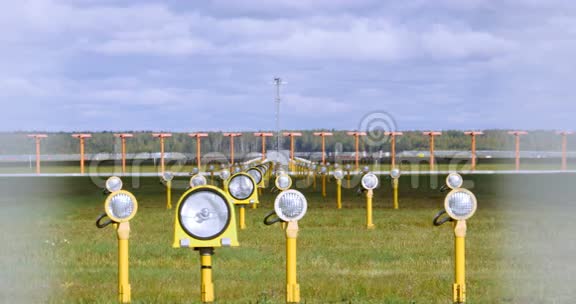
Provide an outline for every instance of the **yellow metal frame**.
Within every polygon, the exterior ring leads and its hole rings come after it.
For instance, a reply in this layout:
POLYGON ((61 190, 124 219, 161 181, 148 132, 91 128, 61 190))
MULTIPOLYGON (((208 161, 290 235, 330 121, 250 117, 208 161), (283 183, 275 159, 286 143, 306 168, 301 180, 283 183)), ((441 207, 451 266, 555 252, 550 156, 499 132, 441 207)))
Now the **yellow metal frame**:
POLYGON ((106 199, 104 204, 104 208, 107 215, 111 220, 118 223, 127 222, 131 220, 136 214, 138 209, 138 204, 137 200, 133 194, 125 190, 121 190, 110 193, 106 199), (132 214, 126 218, 122 219, 116 217, 109 212, 109 207, 112 197, 113 197, 119 194, 123 194, 127 195, 133 200, 134 204, 134 206, 132 214))
POLYGON ((218 247, 222 247, 222 239, 228 239, 231 247, 235 247, 239 246, 237 233, 235 211, 234 205, 230 196, 219 188, 211 185, 202 186, 196 187, 185 192, 180 198, 176 207, 174 226, 173 248, 181 248, 180 241, 183 240, 188 240, 190 244, 186 247, 193 248, 218 247), (184 201, 184 199, 192 192, 201 191, 203 190, 210 190, 215 192, 224 197, 229 208, 230 214, 230 219, 228 227, 226 227, 224 232, 215 238, 208 240, 204 240, 196 239, 186 233, 180 223, 178 213, 180 206, 184 201))
POLYGON ((373 191, 372 189, 368 189, 366 195, 366 221, 367 229, 374 229, 375 225, 373 224, 372 203, 373 195, 373 191))

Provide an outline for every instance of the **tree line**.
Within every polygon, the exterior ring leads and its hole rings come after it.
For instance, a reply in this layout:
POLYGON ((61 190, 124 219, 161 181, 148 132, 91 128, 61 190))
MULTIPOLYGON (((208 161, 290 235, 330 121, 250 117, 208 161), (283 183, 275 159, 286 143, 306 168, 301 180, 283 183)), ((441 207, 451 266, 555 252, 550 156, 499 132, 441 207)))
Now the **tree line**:
MULTIPOLYGON (((295 150, 302 152, 321 152, 321 139, 312 133, 324 131, 332 132, 334 136, 326 137, 326 151, 355 151, 355 140, 353 136, 347 135, 347 131, 335 130, 292 130, 296 132, 301 132, 303 136, 295 138, 295 150)), ((561 151, 561 136, 554 131, 537 130, 521 136, 521 149, 527 151, 561 151)), ((41 152, 48 154, 74 154, 79 153, 79 141, 67 132, 44 133, 49 137, 41 140, 41 152)), ((35 147, 33 139, 27 137, 28 132, 6 132, 0 134, 0 154, 4 155, 17 154, 35 154, 35 147)), ((483 135, 477 136, 477 150, 514 150, 514 136, 509 134, 506 130, 485 130, 483 135)), ((121 151, 120 139, 113 137, 114 132, 106 131, 102 132, 85 132, 92 134, 92 138, 86 139, 85 144, 85 153, 108 153, 121 151)), ((452 150, 461 151, 470 149, 470 137, 457 130, 447 130, 435 139, 435 150, 452 150)), ((127 133, 133 133, 134 137, 126 139, 127 153, 158 152, 160 148, 159 140, 151 136, 152 132, 135 131, 127 133)), ((429 150, 429 136, 422 135, 422 131, 403 131, 404 135, 396 137, 396 148, 398 152, 409 150, 429 150)), ((165 139, 166 152, 196 153, 196 139, 188 136, 188 133, 173 133, 172 137, 165 139)), ((220 132, 208 132, 208 137, 201 138, 201 145, 202 153, 215 152, 228 152, 230 148, 230 140, 220 132)), ((390 150, 390 139, 377 131, 361 137, 359 145, 361 151, 373 152, 390 150)), ((254 132, 241 132, 243 136, 235 138, 235 149, 236 153, 261 152, 261 139, 253 135, 254 132)), ((276 149, 276 137, 267 137, 266 142, 266 149, 276 149)), ((576 150, 576 135, 568 137, 568 150, 576 150)), ((281 137, 281 149, 290 149, 290 139, 286 137, 281 137)))

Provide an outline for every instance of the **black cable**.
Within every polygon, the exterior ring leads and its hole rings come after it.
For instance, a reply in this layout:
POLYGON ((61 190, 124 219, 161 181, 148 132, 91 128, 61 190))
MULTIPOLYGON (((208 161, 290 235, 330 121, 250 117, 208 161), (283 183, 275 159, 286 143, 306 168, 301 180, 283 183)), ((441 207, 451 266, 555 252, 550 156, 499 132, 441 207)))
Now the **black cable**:
POLYGON ((107 219, 109 220, 101 224, 101 220, 107 216, 107 214, 105 213, 103 213, 97 218, 96 223, 97 228, 103 228, 114 222, 110 219, 107 219))
POLYGON ((272 211, 266 215, 264 219, 264 224, 266 225, 270 225, 283 221, 278 217, 274 218, 276 219, 270 220, 269 219, 271 216, 276 214, 275 211, 272 211))
POLYGON ((447 216, 443 218, 439 221, 439 220, 442 215, 446 213, 445 209, 444 211, 443 209, 442 211, 438 212, 434 218, 433 221, 433 225, 435 226, 439 226, 445 223, 453 220, 451 217, 447 216))

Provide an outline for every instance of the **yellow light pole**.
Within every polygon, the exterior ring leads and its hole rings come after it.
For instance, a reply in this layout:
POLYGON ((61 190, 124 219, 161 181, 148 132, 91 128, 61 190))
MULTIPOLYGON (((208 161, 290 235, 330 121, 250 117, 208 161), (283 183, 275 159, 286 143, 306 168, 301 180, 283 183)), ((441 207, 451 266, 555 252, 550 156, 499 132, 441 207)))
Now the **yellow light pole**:
POLYGON ((562 136, 562 154, 561 169, 563 170, 567 170, 567 135, 570 135, 575 133, 572 131, 558 131, 556 133, 562 136))
POLYGON ((40 155, 40 142, 42 138, 47 138, 47 135, 45 134, 29 134, 28 137, 33 138, 34 138, 35 142, 36 152, 36 174, 40 174, 40 164, 41 160, 40 155))
POLYGON ((130 138, 133 137, 133 134, 127 133, 122 133, 118 134, 114 134, 113 136, 121 139, 121 147, 122 165, 122 173, 126 173, 126 138, 130 138))
MULTIPOLYGON (((466 221, 469 218, 475 213, 477 206, 477 200, 473 193, 468 190, 461 188, 454 188, 446 197, 444 203, 445 210, 443 210, 436 215, 433 221, 434 226, 438 226, 449 221, 453 221, 454 235, 454 282, 452 286, 453 303, 466 303, 465 263, 465 239, 467 230, 466 221), (447 214, 448 217, 441 218, 443 214, 447 214)), ((452 184, 448 183, 448 187, 453 188, 452 184)))
POLYGON ((367 229, 373 229, 376 227, 373 223, 372 208, 373 190, 377 187, 379 182, 378 178, 375 174, 371 173, 367 173, 361 178, 361 183, 362 187, 366 190, 366 225, 367 229))
POLYGON ((297 280, 297 240, 299 229, 298 222, 306 214, 307 208, 307 202, 305 196, 297 190, 290 189, 282 191, 276 198, 274 204, 274 210, 265 217, 264 222, 267 226, 278 222, 287 223, 285 228, 286 244, 286 303, 300 303, 301 299, 300 294, 300 286, 297 280), (278 218, 270 220, 272 215, 276 215, 278 218))
POLYGON ((326 180, 327 170, 328 170, 326 166, 324 165, 322 165, 321 168, 321 173, 320 171, 322 178, 322 187, 321 191, 323 199, 324 198, 326 198, 326 180))
POLYGON ((119 178, 115 177, 110 177, 106 183, 107 190, 111 192, 105 201, 104 206, 105 211, 97 220, 95 225, 99 228, 103 228, 113 223, 116 228, 118 243, 118 299, 120 303, 131 303, 131 286, 129 282, 129 243, 130 227, 129 222, 136 214, 138 207, 137 201, 133 194, 125 190, 121 190, 122 184, 119 178), (106 217, 110 218, 105 222, 101 221, 106 217), (111 182, 114 178, 117 180, 111 182))
POLYGON ((476 136, 484 134, 483 132, 479 131, 468 131, 464 132, 465 135, 469 135, 471 138, 471 160, 472 164, 471 165, 471 169, 474 170, 476 169, 477 158, 476 149, 476 136))
POLYGON ((73 134, 72 137, 78 138, 80 142, 80 173, 83 174, 84 174, 85 170, 84 171, 85 164, 84 166, 85 161, 84 148, 85 140, 86 138, 90 138, 92 137, 91 134, 73 134))
POLYGON ((266 137, 270 137, 273 136, 273 133, 269 132, 257 132, 253 134, 255 135, 253 136, 260 137, 261 137, 261 155, 262 153, 261 159, 263 162, 266 158, 266 137))
POLYGON ((234 138, 242 135, 242 133, 224 133, 223 135, 226 137, 230 137, 230 163, 232 167, 234 164, 234 138))
POLYGON ((430 166, 429 164, 430 171, 434 171, 435 165, 435 157, 434 152, 435 144, 434 146, 435 136, 439 136, 443 133, 435 131, 427 131, 429 132, 424 132, 421 134, 428 136, 429 136, 429 150, 430 148, 429 154, 430 152, 429 158, 430 166))
POLYGON ((298 137, 303 135, 302 134, 301 132, 285 132, 284 131, 283 136, 287 136, 290 137, 290 166, 289 171, 294 171, 294 165, 295 161, 294 154, 295 147, 294 146, 294 137, 298 137))
POLYGON ((520 170, 520 136, 528 134, 526 131, 510 131, 507 133, 515 136, 515 168, 517 171, 520 170))
POLYGON ((188 135, 191 137, 196 138, 196 165, 199 171, 202 171, 201 166, 201 138, 203 137, 207 137, 208 135, 208 133, 189 133, 188 135))
POLYGON ((172 189, 171 184, 174 177, 173 173, 169 172, 164 172, 161 176, 162 180, 164 183, 166 187, 166 209, 172 209, 172 200, 171 195, 172 189))
POLYGON ((337 209, 341 209, 342 207, 341 192, 342 180, 344 176, 344 173, 342 169, 338 168, 339 169, 335 169, 333 174, 335 179, 336 179, 337 185, 337 209))
POLYGON ((392 170, 391 169, 390 175, 392 179, 393 187, 393 208, 395 209, 399 209, 398 192, 399 183, 399 179, 401 174, 400 169, 396 168, 392 170))
POLYGON ((360 132, 354 131, 352 132, 347 132, 347 135, 354 136, 355 138, 355 170, 359 171, 359 140, 360 136, 366 136, 367 133, 365 132, 360 132))
POLYGON ((153 133, 152 136, 160 139, 161 159, 161 172, 159 173, 163 174, 165 171, 165 138, 171 137, 173 135, 170 133, 153 133))

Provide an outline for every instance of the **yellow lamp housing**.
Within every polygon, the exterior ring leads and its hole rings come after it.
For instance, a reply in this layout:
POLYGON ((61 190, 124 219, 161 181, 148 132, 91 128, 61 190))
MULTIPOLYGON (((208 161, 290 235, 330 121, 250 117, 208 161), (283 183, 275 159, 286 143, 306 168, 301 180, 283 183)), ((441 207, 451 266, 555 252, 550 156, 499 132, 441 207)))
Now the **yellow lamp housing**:
POLYGON ((173 248, 200 248, 223 247, 239 247, 237 232, 234 207, 230 198, 224 191, 214 186, 208 185, 193 188, 185 192, 178 201, 175 217, 173 248))
POLYGON ((104 206, 105 212, 108 217, 114 222, 118 223, 127 222, 133 218, 137 212, 138 206, 137 200, 133 194, 127 191, 123 190, 119 190, 109 194, 105 201, 104 206))
POLYGON ((278 175, 275 180, 275 185, 279 190, 283 191, 291 188, 292 184, 292 180, 290 176, 288 174, 284 173, 279 175, 278 175))
POLYGON ((228 179, 227 185, 227 192, 232 201, 234 205, 259 204, 258 192, 256 191, 257 187, 257 184, 253 177, 249 174, 244 172, 240 172, 235 174, 228 179))
POLYGON ((477 208, 477 200, 474 194, 470 191, 466 189, 462 188, 457 188, 448 193, 445 199, 444 204, 445 209, 447 214, 452 218, 459 221, 468 219, 473 216, 477 208))
POLYGON ((264 172, 261 168, 255 167, 249 169, 245 172, 247 173, 254 179, 255 183, 259 188, 263 188, 265 187, 264 182, 264 172))

